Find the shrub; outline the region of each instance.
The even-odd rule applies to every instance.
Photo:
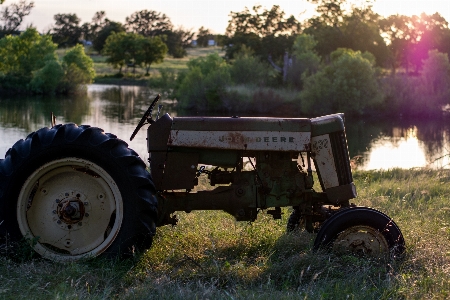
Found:
[[[180,76],[176,86],[175,97],[179,100],[179,104],[182,109],[194,109],[202,111],[207,110],[219,110],[224,108],[221,103],[221,99],[226,91],[226,87],[231,84],[230,68],[223,59],[216,54],[212,54],[205,57],[200,57],[189,61],[188,66],[189,70]]]
[[[230,71],[231,77],[234,83],[239,84],[245,84],[266,85],[271,82],[274,76],[274,72],[272,68],[266,63],[261,62],[259,58],[254,56],[252,51],[244,46],[243,45],[243,49],[235,56],[236,58],[232,63]]]
[[[30,88],[32,92],[38,93],[53,94],[57,89],[64,75],[64,71],[61,65],[58,61],[54,60],[49,60],[45,63],[44,67],[40,69],[33,73],[33,77],[30,83]]]
[[[92,59],[85,54],[84,49],[82,45],[77,45],[69,50],[63,58],[63,68],[65,72],[62,89],[66,92],[72,92],[78,89],[82,85],[92,83],[95,76],[95,72],[93,67],[93,63]]]
[[[381,103],[382,95],[379,90],[375,70],[371,61],[363,56],[359,51],[346,50],[339,49],[331,54],[332,60],[331,64],[325,67],[317,73],[309,77],[305,78],[305,86],[302,94],[303,106],[307,112],[322,113],[343,112],[353,114],[362,114],[376,104]]]

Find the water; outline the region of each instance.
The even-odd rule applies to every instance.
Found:
[[[146,161],[148,157],[146,150],[146,125],[142,128],[133,141],[129,141],[130,136],[142,116],[157,93],[144,87],[100,85],[89,85],[87,95],[82,96],[40,97],[0,97],[0,157],[4,157],[7,150],[19,139],[23,139],[30,133],[42,127],[50,126],[51,121],[50,114],[55,113],[57,124],[71,122],[100,127],[124,140]],[[384,120],[354,120],[346,118],[346,130],[350,156],[355,159],[357,168],[362,170],[399,168],[430,167],[435,168],[448,167],[450,163],[448,155],[450,151],[450,123],[443,120],[426,121],[397,119],[388,121]],[[169,112],[171,116],[184,115],[177,112],[174,103],[170,100],[161,102],[164,106],[163,112]]]

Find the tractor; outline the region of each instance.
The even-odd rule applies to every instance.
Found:
[[[154,119],[152,112],[161,96],[157,95],[131,135],[130,141],[143,126],[147,125],[147,147],[149,155],[149,168],[137,153],[129,148],[126,142],[99,128],[71,123],[57,125],[53,115],[51,128],[42,128],[15,143],[0,162],[0,234],[8,245],[28,242],[37,254],[49,260],[64,262],[96,257],[126,257],[149,248],[158,226],[175,225],[178,221],[175,212],[201,210],[221,210],[233,216],[238,221],[255,221],[258,214],[267,213],[275,219],[281,219],[283,207],[293,207],[287,223],[287,231],[303,229],[316,234],[313,249],[393,258],[401,256],[405,249],[405,244],[401,231],[391,218],[376,209],[358,206],[349,201],[358,196],[353,181],[342,113],[313,118],[230,117],[172,117],[167,113],[161,116],[161,104]],[[202,176],[210,185],[202,190],[198,183]]]

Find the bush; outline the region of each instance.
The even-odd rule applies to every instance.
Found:
[[[322,114],[324,113],[343,112],[351,114],[362,114],[371,108],[376,104],[382,102],[382,95],[379,91],[375,70],[371,61],[363,56],[359,51],[346,50],[339,49],[331,54],[332,60],[331,64],[325,67],[317,73],[309,77],[305,78],[305,87],[302,93],[303,107],[309,113],[313,112]]]
[[[62,89],[66,92],[72,92],[78,89],[82,85],[91,83],[95,77],[95,72],[93,67],[93,63],[92,59],[85,54],[84,49],[82,45],[77,45],[69,50],[63,58],[63,68],[65,72],[64,78],[62,82],[63,85]]]
[[[429,56],[423,63],[423,68],[420,76],[409,76],[405,74],[399,74],[382,79],[382,86],[386,96],[384,101],[386,109],[383,113],[390,114],[394,113],[409,116],[422,116],[429,117],[442,114],[443,106],[450,103],[450,64],[446,54],[434,50],[429,52]]]
[[[185,109],[195,109],[200,111],[211,110],[219,110],[224,109],[221,99],[226,92],[226,87],[231,84],[230,68],[223,59],[216,54],[212,54],[207,56],[194,59],[188,62],[188,71],[180,76],[177,80],[175,95],[179,102],[180,108]]]
[[[269,84],[275,76],[273,69],[266,63],[261,62],[261,60],[253,55],[253,51],[249,50],[244,45],[243,48],[235,57],[237,58],[233,62],[231,66],[230,72],[233,82],[237,84],[251,84],[260,85],[260,86]]]
[[[45,63],[44,67],[36,71],[33,75],[33,77],[30,83],[30,90],[36,93],[53,94],[57,89],[64,75],[64,71],[61,65],[58,61],[54,60],[49,60]]]

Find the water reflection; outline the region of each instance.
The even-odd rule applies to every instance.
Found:
[[[122,139],[128,142],[132,132],[151,102],[157,93],[144,87],[126,86],[90,85],[87,95],[79,96],[53,97],[30,97],[10,98],[0,97],[0,158],[18,140],[25,137],[31,132],[50,124],[50,113],[54,112],[58,123],[73,122],[79,124],[86,124],[103,128],[107,132],[112,132]],[[350,157],[360,157],[358,168],[363,170],[372,169],[387,169],[397,167],[403,168],[424,167],[448,167],[450,162],[448,156],[450,145],[450,125],[444,120],[425,121],[421,120],[354,120],[346,118],[346,129],[349,146]],[[146,161],[148,157],[146,150],[146,132],[145,126],[128,146],[133,149]],[[174,104],[171,100],[162,101],[164,105],[164,112],[169,112],[172,116],[183,115],[188,113],[177,112]]]
[[[425,167],[440,168],[449,166],[449,159],[448,155],[449,151],[449,127],[446,120],[435,120],[431,121],[415,120],[400,120],[389,121],[354,121],[346,122],[346,129],[348,133],[350,155],[356,155],[359,159],[358,168],[365,170],[377,169],[406,168]]]

